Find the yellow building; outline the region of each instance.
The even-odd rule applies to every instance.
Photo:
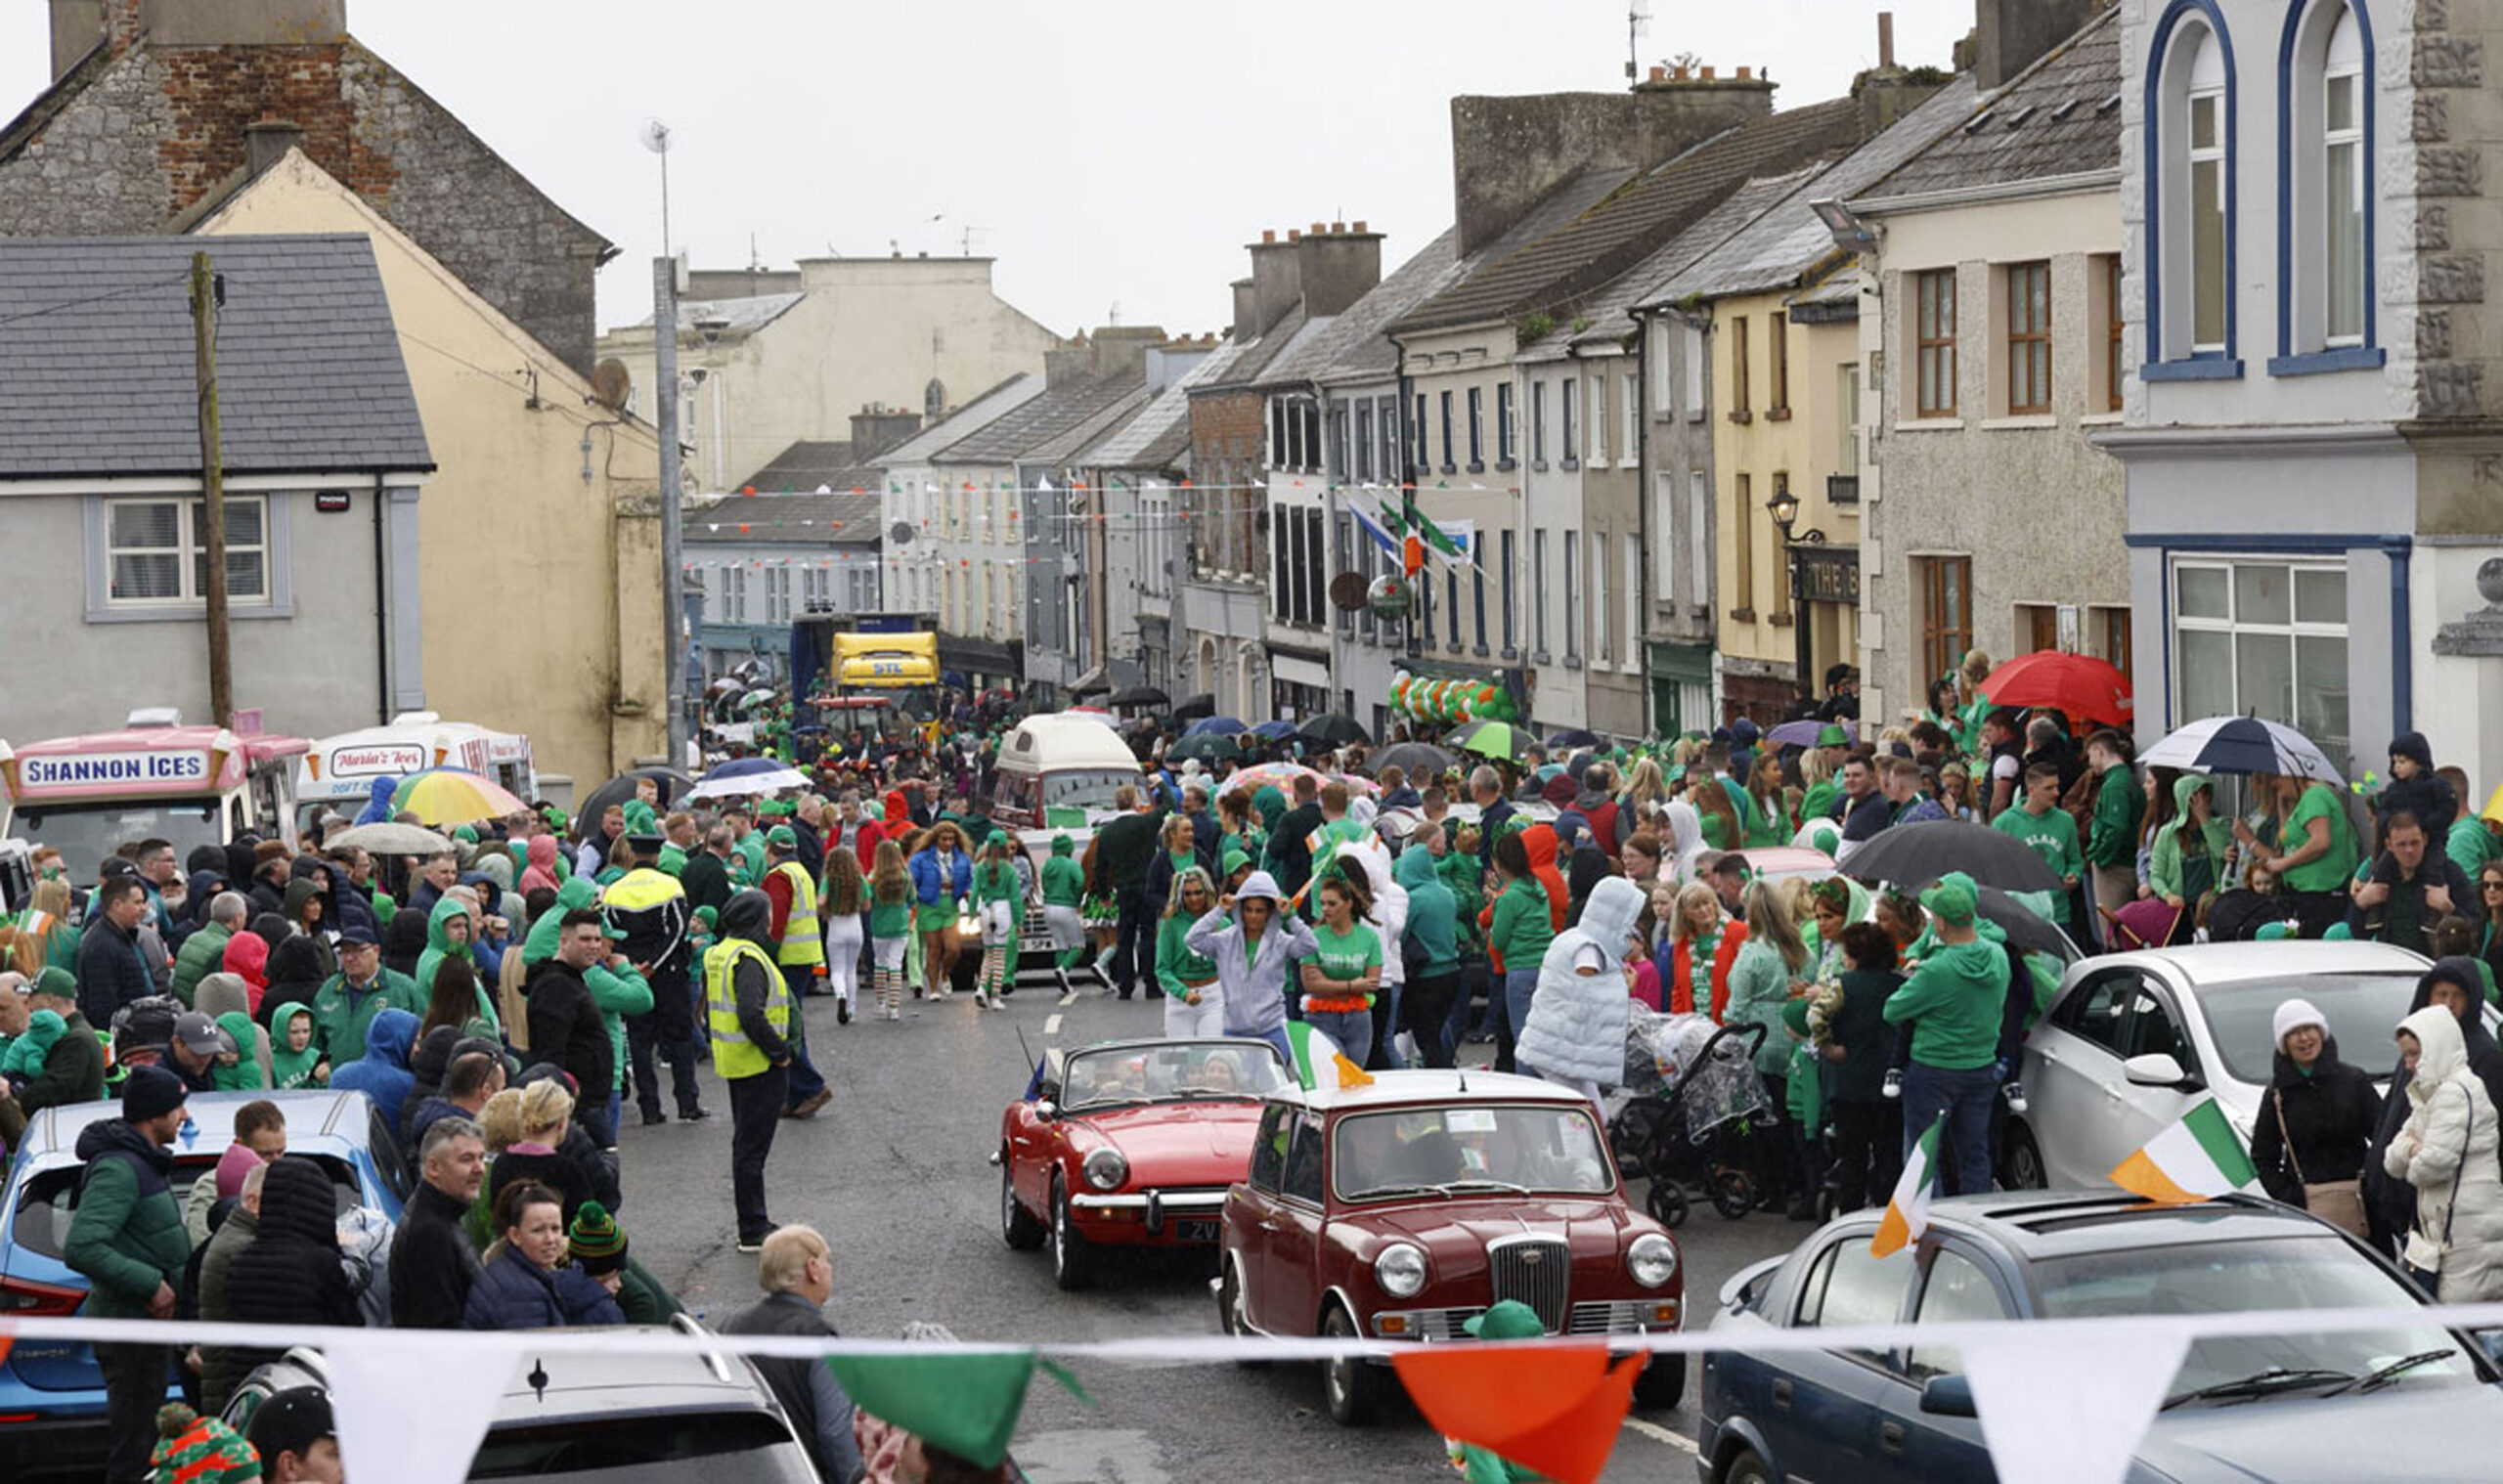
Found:
[[[372,240],[426,434],[439,465],[419,500],[423,675],[428,707],[448,718],[530,735],[544,792],[563,801],[568,779],[577,798],[626,766],[665,752],[663,624],[656,439],[651,427],[594,403],[588,382],[301,153],[293,152],[200,213],[189,230],[210,236],[354,232]]]

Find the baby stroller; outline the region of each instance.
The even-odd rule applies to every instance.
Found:
[[[1753,1061],[1766,1032],[1761,1025],[1717,1026],[1708,1016],[1649,1014],[1637,1010],[1628,1028],[1625,1086],[1636,1095],[1609,1120],[1609,1136],[1621,1168],[1641,1174],[1651,1183],[1647,1206],[1653,1218],[1672,1228],[1683,1223],[1698,1191],[1725,1219],[1741,1219],[1754,1205],[1758,1181],[1744,1163],[1749,1120],[1765,1113],[1768,1106]]]

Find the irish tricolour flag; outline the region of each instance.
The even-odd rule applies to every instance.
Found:
[[[2240,1139],[2213,1096],[2192,1109],[2182,1119],[2166,1129],[2113,1170],[2109,1179],[2124,1190],[2160,1203],[2191,1203],[2245,1188],[2257,1179],[2257,1172]]]
[[[1374,1079],[1343,1054],[1332,1037],[1300,1021],[1291,1021],[1285,1028],[1295,1054],[1295,1071],[1300,1086],[1308,1090],[1319,1088],[1349,1088],[1369,1085]]]
[[[1943,1111],[1910,1153],[1871,1244],[1871,1256],[1882,1258],[1917,1241],[1925,1230],[1929,1201],[1936,1180],[1939,1152],[1946,1115]]]

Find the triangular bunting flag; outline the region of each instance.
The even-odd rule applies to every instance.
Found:
[[[361,1343],[326,1349],[330,1398],[344,1469],[348,1477],[396,1484],[456,1484],[465,1479],[503,1393],[513,1383],[524,1350],[499,1332],[398,1331],[391,1344]],[[424,1425],[411,1426],[411,1377],[423,1376]],[[550,1356],[556,1366],[585,1364],[580,1356]]]
[[[830,1357],[826,1360],[856,1407],[982,1468],[996,1468],[1005,1457],[1038,1360],[1032,1351],[1023,1350],[987,1353]],[[1092,1401],[1063,1368],[1040,1362],[1041,1369],[1082,1401]]]
[[[1960,1346],[1992,1465],[2001,1484],[2121,1484],[2179,1368],[2188,1342],[2187,1332],[2150,1333],[2137,1326],[2121,1332],[2064,1336],[2057,1346],[2026,1338],[2023,1326],[2010,1324],[2005,1334]]]
[[[1606,1350],[1599,1345],[1502,1346],[1452,1345],[1401,1346],[1392,1356],[1395,1370],[1427,1421],[1451,1439],[1482,1449],[1562,1484],[1593,1484],[1601,1476],[1631,1406],[1633,1387],[1647,1358],[1633,1355],[1611,1368]]]

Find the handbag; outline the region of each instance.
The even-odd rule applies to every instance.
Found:
[[[2297,1157],[2283,1113],[2282,1096],[2272,1097],[2272,1104],[2280,1129],[2286,1159],[2301,1184],[2304,1208],[2359,1239],[2368,1240],[2368,1228],[2360,1178],[2313,1183],[2307,1180]]]

